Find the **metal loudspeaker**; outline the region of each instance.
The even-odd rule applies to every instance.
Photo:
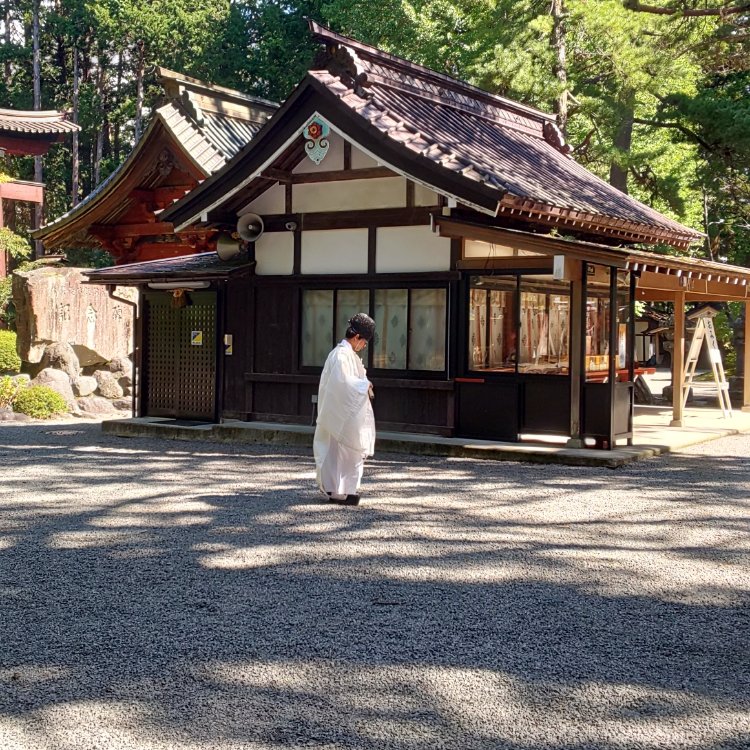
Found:
[[[255,242],[263,234],[264,228],[264,223],[262,217],[254,213],[246,213],[239,217],[237,224],[237,233],[244,241],[251,242]]]
[[[230,260],[240,253],[240,248],[238,239],[234,236],[222,232],[217,239],[216,246],[216,252],[219,258],[224,261]]]

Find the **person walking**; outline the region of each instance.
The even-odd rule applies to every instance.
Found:
[[[318,413],[314,438],[314,451],[318,484],[334,504],[357,505],[360,499],[359,492],[365,458],[374,454],[375,424],[371,401],[373,394],[363,363],[358,355],[374,337],[375,321],[365,313],[358,313],[348,321],[345,338],[329,353],[321,375],[318,394]]]

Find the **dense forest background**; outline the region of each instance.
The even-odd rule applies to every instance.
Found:
[[[75,143],[57,144],[43,160],[4,157],[0,171],[13,178],[42,179],[47,183],[46,219],[58,217],[89,192],[125,158],[143,131],[160,91],[155,81],[155,66],[160,65],[208,81],[280,101],[288,95],[307,69],[315,50],[305,19],[310,16],[341,32],[505,96],[557,113],[577,160],[624,191],[708,235],[707,243],[692,250],[694,255],[750,265],[750,2],[711,0],[583,0],[382,0],[378,3],[327,0],[0,0],[0,108],[69,110],[82,129]]]

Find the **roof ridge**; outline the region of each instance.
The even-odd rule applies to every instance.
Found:
[[[542,122],[554,122],[555,116],[538,109],[492,93],[473,85],[384,51],[340,34],[310,19],[308,22],[313,36],[319,41],[337,44],[350,48],[356,52],[359,57],[370,57],[385,66],[422,77],[473,97],[483,99],[502,109],[511,109],[522,115],[540,120]]]

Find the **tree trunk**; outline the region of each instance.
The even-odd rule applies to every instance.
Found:
[[[32,33],[33,53],[32,59],[33,75],[33,107],[35,111],[41,110],[41,76],[40,53],[40,0],[34,0],[33,5]],[[34,182],[43,183],[43,165],[41,156],[34,156]],[[33,229],[41,227],[43,216],[43,204],[35,204],[34,210]],[[39,240],[34,242],[34,257],[39,258],[42,253],[42,244]]]
[[[119,103],[121,96],[121,92],[123,73],[123,55],[121,51],[117,55],[118,60],[117,65],[117,74],[115,95],[116,99],[115,104]],[[119,164],[120,160],[121,141],[120,138],[120,120],[116,119],[114,123],[113,143],[115,163]]]
[[[568,116],[568,93],[566,55],[566,37],[564,0],[552,0],[551,9],[553,20],[553,28],[551,42],[556,54],[556,58],[554,66],[554,72],[559,84],[559,91],[555,105],[558,126],[563,134],[567,136],[566,131]]]
[[[622,118],[615,134],[614,145],[618,152],[626,156],[629,154],[631,148],[634,116],[634,98],[630,96],[625,106]],[[618,159],[612,159],[610,167],[610,173],[609,180],[610,184],[622,192],[628,194],[627,178],[628,176],[627,166],[622,165]]]
[[[71,189],[72,193],[72,206],[75,207],[79,199],[79,176],[80,172],[79,155],[79,134],[76,130],[72,135]],[[78,124],[79,114],[79,88],[80,82],[78,56],[78,48],[74,46],[72,51],[73,53],[73,94],[72,101],[73,111],[72,115],[74,123]]]
[[[11,0],[5,0],[4,7],[4,40],[5,48],[9,50],[11,43],[11,35],[10,31],[12,15],[11,14]],[[4,63],[4,80],[6,88],[9,88],[11,83],[12,68],[10,59],[6,59]]]
[[[135,143],[134,145],[138,143],[142,132],[143,107],[144,91],[144,70],[145,66],[144,43],[140,40],[137,44],[136,94],[135,135],[134,133]]]
[[[106,121],[107,101],[106,81],[107,63],[106,56],[99,54],[99,70],[97,78],[97,89],[102,115],[97,132],[95,149],[93,185],[94,189],[99,184],[101,175],[101,163],[103,152],[103,142],[105,130],[104,125]]]

